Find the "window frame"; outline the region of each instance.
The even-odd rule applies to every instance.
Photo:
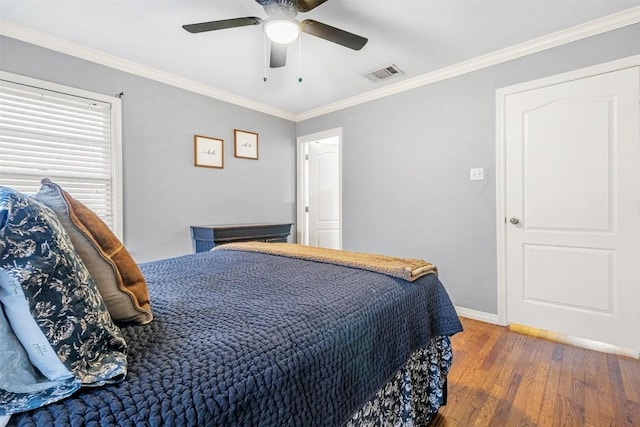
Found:
[[[8,72],[0,70],[0,80],[32,87],[38,89],[42,89],[76,97],[108,103],[111,105],[111,168],[112,190],[111,196],[112,216],[113,223],[112,230],[119,239],[123,241],[123,173],[122,150],[122,103],[120,97],[106,95],[90,91],[34,78]]]

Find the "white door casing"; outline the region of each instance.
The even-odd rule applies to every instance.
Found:
[[[298,138],[298,176],[297,180],[298,192],[297,207],[298,213],[297,242],[308,245],[336,249],[341,249],[342,241],[341,154],[341,129],[339,128]]]
[[[555,81],[540,81],[531,88],[499,90],[499,111],[502,106],[499,133],[503,132],[498,151],[504,161],[504,184],[498,191],[500,220],[498,237],[499,261],[506,311],[498,314],[505,323],[516,323],[629,349],[636,355],[640,349],[640,334],[635,330],[640,321],[640,103],[640,67],[629,67],[627,62],[627,68],[615,71],[615,63],[607,72],[598,67],[591,75],[555,77]]]

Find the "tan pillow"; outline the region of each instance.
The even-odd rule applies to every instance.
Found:
[[[133,259],[124,246],[99,217],[82,203],[72,197],[58,185],[46,178],[41,181],[42,186],[35,197],[54,211],[70,237],[76,251],[81,257],[96,285],[113,319],[126,322],[148,323],[153,319],[150,307],[148,290],[144,276]]]

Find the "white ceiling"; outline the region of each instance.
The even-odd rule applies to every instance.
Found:
[[[330,0],[312,11],[298,15],[298,20],[313,19],[367,37],[370,42],[360,51],[354,51],[303,33],[299,56],[297,41],[289,49],[286,68],[266,69],[267,81],[263,81],[265,70],[265,52],[262,26],[253,26],[191,34],[182,29],[182,24],[249,16],[266,17],[262,7],[252,0],[0,0],[0,17],[6,26],[16,24],[204,85],[293,114],[303,113],[474,58],[640,5],[640,0]],[[390,64],[396,64],[406,74],[380,83],[371,83],[361,74]]]

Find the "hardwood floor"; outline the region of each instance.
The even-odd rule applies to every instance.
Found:
[[[448,403],[433,420],[429,427],[478,426],[502,427],[507,426],[583,426],[587,427],[618,426],[640,426],[640,360],[591,351],[512,332],[503,327],[463,318],[464,332],[452,337],[454,357],[449,379]]]

